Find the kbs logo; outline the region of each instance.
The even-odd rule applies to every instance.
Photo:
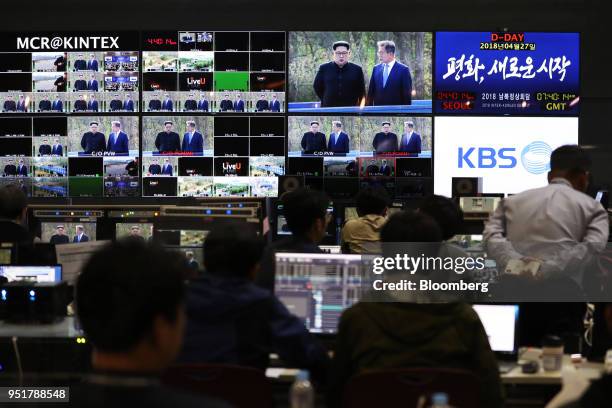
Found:
[[[497,149],[492,147],[468,147],[470,148],[458,147],[458,168],[474,168],[489,169],[496,168],[505,169],[514,168],[518,165],[517,148],[501,148]],[[547,172],[550,168],[550,156],[552,152],[551,148],[547,143],[540,141],[534,141],[523,148],[520,154],[521,163],[527,172],[537,175]]]
[[[56,50],[57,49],[95,49],[99,48],[106,49],[119,49],[118,41],[119,37],[102,36],[82,37],[63,37],[57,36],[52,38],[46,37],[17,37],[17,49],[39,50],[48,49]]]

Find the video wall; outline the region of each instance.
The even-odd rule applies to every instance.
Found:
[[[6,33],[0,40],[0,184],[16,183],[31,197],[161,197],[278,196],[278,176],[301,174],[309,185],[339,197],[354,195],[360,187],[371,184],[383,185],[397,198],[419,197],[433,192],[450,196],[452,177],[483,177],[484,192],[510,193],[545,184],[549,153],[559,145],[578,142],[580,39],[578,33],[480,32],[408,32],[216,31],[206,29],[189,31],[129,32]]]

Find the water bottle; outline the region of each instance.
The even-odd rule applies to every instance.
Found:
[[[448,402],[449,399],[447,394],[442,392],[437,392],[439,393],[434,393],[431,398],[432,402],[431,408],[450,408],[450,406]]]
[[[290,389],[290,408],[314,408],[314,390],[309,380],[309,372],[303,370],[298,372],[295,380]]]

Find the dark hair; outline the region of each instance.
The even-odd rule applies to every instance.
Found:
[[[183,277],[189,273],[183,258],[179,253],[167,251],[160,247],[148,245],[135,238],[126,238],[110,244],[93,254],[85,266],[77,281],[76,288],[76,300],[77,314],[84,331],[93,346],[102,351],[119,352],[129,351],[149,335],[155,318],[161,316],[171,322],[176,321],[178,308],[184,302],[184,288]]]
[[[22,213],[23,209],[27,207],[27,199],[25,193],[16,184],[10,184],[0,188],[0,217],[13,220],[19,217]]]
[[[231,276],[246,277],[251,269],[258,263],[262,255],[264,247],[263,240],[257,234],[253,226],[235,221],[219,221],[214,224],[211,231],[206,237],[204,243],[204,265],[207,272],[215,274],[221,274]]]
[[[381,230],[380,236],[383,243],[416,242],[442,242],[442,232],[439,226],[431,216],[419,212],[411,211],[402,211],[394,214],[390,217]]]
[[[463,218],[463,212],[457,203],[451,199],[440,195],[432,195],[423,200],[419,206],[419,210],[435,219],[440,227],[442,232],[442,236],[443,240],[447,240],[462,232]]]
[[[350,50],[350,45],[348,42],[344,41],[338,41],[333,43],[332,48],[334,50],[336,50],[337,47],[342,46],[346,47],[348,51],[349,48]]]
[[[301,188],[294,191],[287,193],[282,197],[283,211],[288,226],[292,233],[297,236],[304,235],[315,223],[319,219],[325,219],[328,206],[330,201],[326,194],[320,191]]]
[[[390,199],[388,193],[382,186],[367,186],[359,191],[355,199],[356,201],[357,212],[359,216],[364,216],[370,214],[383,215],[384,210],[390,205]]]
[[[591,166],[591,160],[588,154],[584,149],[577,145],[564,145],[554,150],[551,155],[550,162],[551,171],[562,171],[571,174],[577,174],[584,173],[590,170]]]

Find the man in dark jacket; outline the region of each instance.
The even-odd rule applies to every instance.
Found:
[[[320,125],[318,121],[310,121],[310,131],[303,134],[301,141],[301,145],[303,154],[313,154],[317,152],[325,152],[327,145],[325,136],[326,135],[319,131],[319,127]]]
[[[420,367],[456,368],[471,371],[480,379],[480,406],[490,408],[501,407],[503,402],[499,369],[493,352],[490,347],[486,333],[475,311],[466,303],[433,303],[417,292],[413,298],[385,292],[386,302],[360,302],[345,311],[340,318],[335,354],[330,375],[329,406],[341,406],[343,388],[351,377],[369,370]],[[433,243],[424,250],[430,250],[442,241],[442,232],[434,219],[425,214],[401,212],[391,216],[381,231],[381,242],[386,243],[411,242],[416,243]],[[392,257],[396,251],[392,254],[383,247],[383,256]],[[384,276],[389,277],[394,271],[387,271]],[[436,248],[432,254],[438,253]]]
[[[188,288],[187,305],[188,321],[184,346],[179,361],[190,363],[206,362],[244,365],[264,370],[268,365],[269,353],[274,352],[285,362],[293,366],[310,369],[317,378],[325,375],[328,359],[325,350],[307,330],[299,318],[291,314],[281,302],[270,291],[260,288],[253,283],[263,248],[263,242],[257,235],[255,230],[235,222],[224,222],[214,227],[207,236],[204,245],[204,256],[205,275],[192,281]]]
[[[18,185],[12,184],[0,187],[0,242],[29,243],[33,242],[33,237],[22,224],[23,224],[27,216],[27,199],[25,194]]]

